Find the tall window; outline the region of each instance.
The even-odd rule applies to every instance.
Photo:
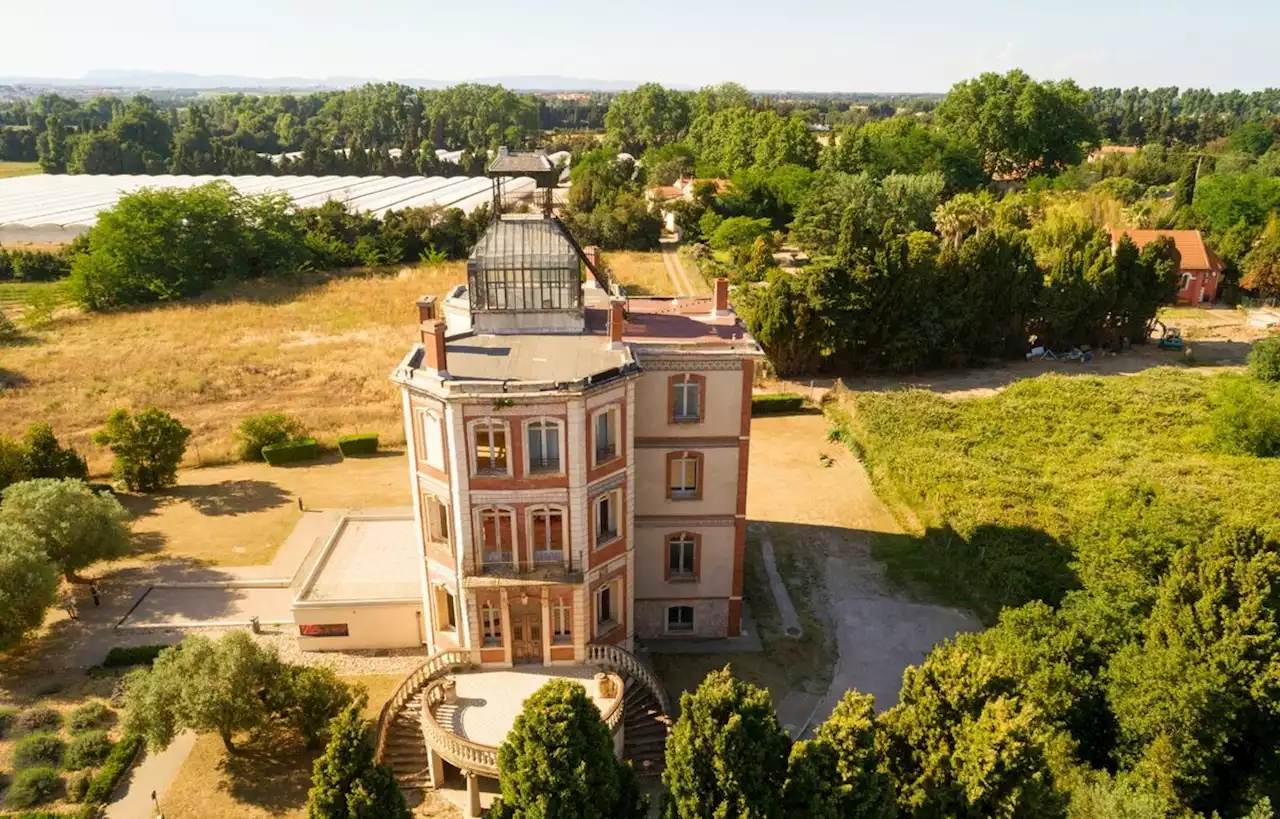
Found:
[[[528,423],[527,430],[529,468],[531,472],[559,472],[561,467],[560,454],[560,425],[557,421],[539,420]]]
[[[535,509],[530,513],[532,551],[535,564],[552,564],[564,562],[564,511],[557,508],[544,507]]]
[[[598,588],[595,593],[595,599],[597,634],[602,634],[617,625],[617,611],[615,610],[614,583],[609,583]]]
[[[669,497],[673,500],[686,500],[697,499],[701,497],[700,487],[701,475],[701,457],[695,453],[683,453],[670,458],[669,463]]]
[[[423,496],[424,500],[423,509],[423,517],[428,539],[434,542],[450,543],[450,529],[449,525],[450,511],[448,506],[441,502],[439,498],[434,495],[427,494]]]
[[[667,609],[667,631],[672,632],[688,632],[693,630],[694,626],[694,609],[690,606],[672,606]]]
[[[671,421],[678,423],[696,422],[701,420],[701,413],[702,399],[701,390],[702,386],[701,379],[686,375],[677,377],[671,384]]]
[[[509,471],[507,437],[506,427],[503,423],[487,419],[476,423],[474,427],[474,447],[477,473],[505,473]]]
[[[551,609],[553,635],[555,642],[567,642],[571,641],[572,625],[572,608],[566,598],[560,597],[554,600]]]
[[[436,594],[437,620],[441,630],[455,631],[457,627],[456,601],[452,593],[445,587],[441,585],[435,586]]]
[[[696,555],[697,541],[696,536],[691,533],[685,532],[668,537],[668,575],[670,579],[694,579],[696,572]]]
[[[502,641],[501,613],[499,607],[493,603],[487,601],[481,605],[481,617],[483,641],[485,645],[500,645]]]
[[[616,539],[619,535],[619,519],[620,493],[617,489],[598,496],[595,501],[595,521],[596,547],[598,548]]]
[[[445,466],[443,450],[443,431],[439,414],[430,410],[424,410],[419,413],[420,425],[422,438],[420,458],[431,466],[443,470]]]
[[[615,408],[610,408],[597,413],[594,418],[594,429],[595,461],[597,465],[613,460],[619,453],[618,441],[619,437],[619,411]]]
[[[512,566],[514,558],[514,513],[510,510],[494,508],[481,509],[478,514],[481,542],[481,556],[482,568],[487,569],[507,568]]]

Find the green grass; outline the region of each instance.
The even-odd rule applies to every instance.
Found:
[[[35,162],[14,162],[0,161],[0,179],[11,177],[39,174],[41,171],[39,164]]]
[[[12,316],[20,314],[31,297],[38,292],[45,291],[57,292],[64,286],[62,282],[0,282],[0,313]]]
[[[1137,376],[1108,378],[1052,375],[1018,383],[994,397],[953,402],[925,391],[857,394],[830,411],[838,430],[867,464],[878,491],[915,531],[913,536],[880,537],[872,554],[886,564],[889,579],[930,599],[969,608],[990,622],[1001,608],[1039,598],[1055,603],[1084,576],[1092,579],[1136,567],[1159,568],[1177,545],[1205,537],[1220,523],[1249,523],[1272,527],[1280,518],[1280,460],[1221,455],[1211,450],[1212,434],[1206,422],[1212,399],[1227,378],[1162,367]]]

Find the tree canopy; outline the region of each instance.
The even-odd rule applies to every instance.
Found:
[[[3,490],[0,508],[0,521],[22,527],[35,536],[42,550],[68,580],[74,580],[77,573],[99,561],[117,559],[127,554],[131,540],[128,512],[107,492],[96,493],[79,479],[40,478],[14,484]]]
[[[48,557],[39,538],[26,527],[0,519],[0,650],[6,650],[16,645],[31,631],[39,627],[43,622],[47,609],[53,604],[58,586],[58,569]]]

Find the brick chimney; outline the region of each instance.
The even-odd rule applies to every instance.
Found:
[[[595,270],[600,272],[602,265],[602,255],[599,247],[592,245],[583,248],[583,252]]]
[[[727,278],[721,277],[715,280],[714,285],[713,316],[725,316],[729,314],[729,283]]]
[[[621,349],[625,325],[625,301],[621,299],[611,299],[608,320],[608,331],[611,349]]]
[[[442,377],[447,377],[446,323],[437,319],[422,322],[421,329],[422,341],[424,352],[422,364],[427,369],[436,373]]]
[[[439,318],[437,314],[437,297],[430,295],[424,295],[417,300],[418,315],[420,324],[433,321]]]

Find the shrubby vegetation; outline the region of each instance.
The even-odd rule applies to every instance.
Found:
[[[307,819],[407,819],[410,815],[392,771],[388,766],[375,764],[373,750],[368,741],[368,722],[362,717],[359,703],[352,703],[341,710],[329,725],[330,739],[323,755],[316,759],[307,804]]]
[[[81,480],[42,478],[14,484],[4,489],[0,506],[0,524],[21,528],[33,535],[43,553],[69,581],[75,581],[77,572],[99,561],[117,559],[127,553],[130,543],[129,515],[115,498],[106,492],[96,493]]]
[[[11,648],[43,623],[46,610],[54,603],[59,577],[58,569],[44,551],[38,537],[27,528],[13,524],[0,522],[0,650]],[[26,730],[24,720],[20,716],[17,722],[19,728]]]
[[[283,412],[268,412],[246,418],[239,425],[236,431],[236,437],[240,445],[240,456],[243,461],[263,461],[262,449],[266,446],[286,443],[306,436],[306,429],[298,419]]]
[[[94,435],[94,442],[109,447],[114,454],[113,474],[132,491],[151,492],[174,485],[177,479],[177,468],[185,452],[186,442],[192,432],[165,411],[152,407],[133,414],[124,409],[118,409],[109,415],[103,428]]]
[[[37,422],[29,426],[21,441],[16,441],[0,435],[0,491],[11,484],[36,478],[69,478],[87,480],[88,471],[85,459],[72,448],[62,446],[58,441],[50,425],[43,422]]]

